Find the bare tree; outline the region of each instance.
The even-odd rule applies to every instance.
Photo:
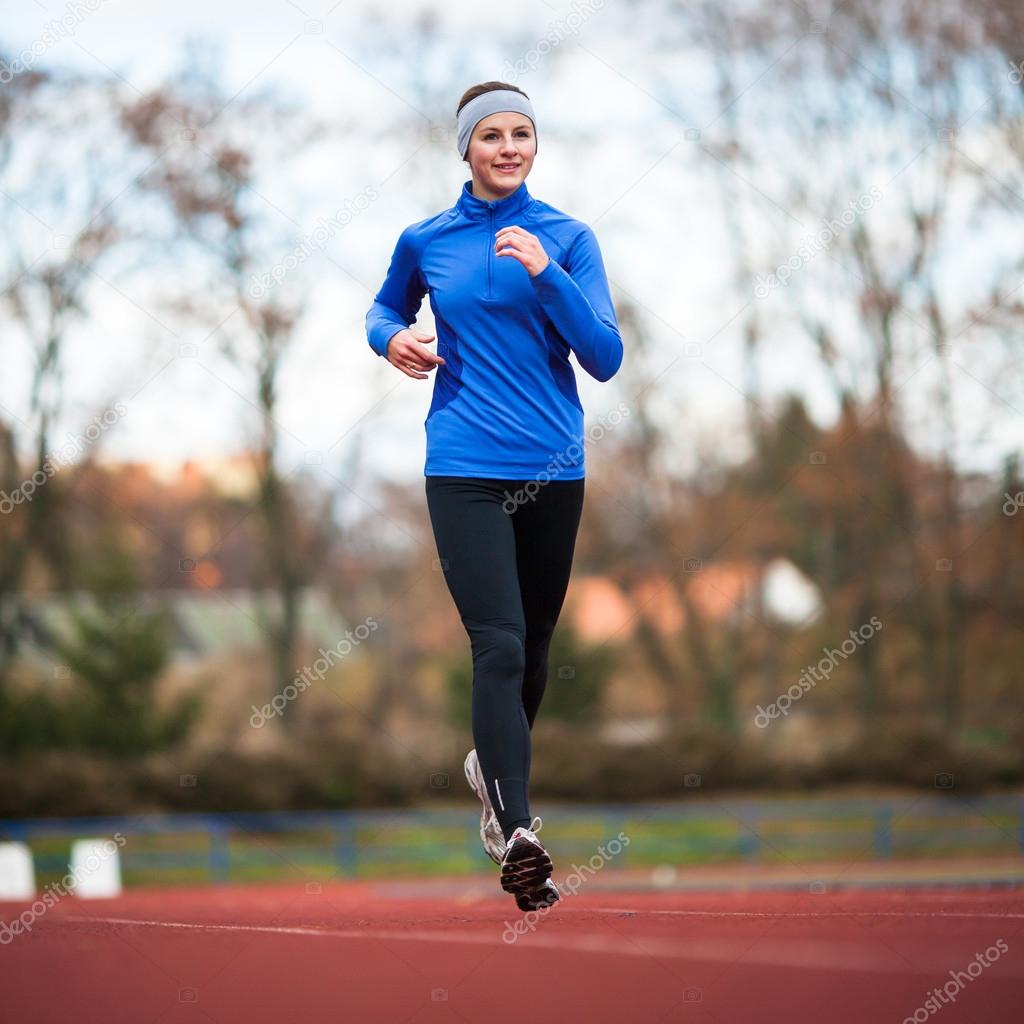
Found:
[[[995,225],[979,215],[985,201],[1019,214],[1022,199],[986,171],[984,156],[1019,146],[1019,102],[991,70],[1016,66],[1004,42],[1020,19],[1007,2],[977,3],[969,13],[922,3],[893,7],[876,0],[858,0],[834,8],[800,5],[771,9],[709,5],[695,10],[673,4],[665,46],[696,40],[710,50],[718,75],[717,112],[701,135],[702,164],[721,181],[739,299],[753,291],[752,266],[790,270],[772,275],[790,310],[788,324],[775,303],[770,343],[794,346],[797,329],[805,332],[831,390],[847,437],[821,463],[821,472],[854,487],[864,513],[854,576],[845,583],[858,597],[848,606],[857,617],[880,607],[897,582],[907,598],[902,605],[917,634],[921,676],[929,682],[935,714],[950,730],[958,724],[963,682],[964,593],[955,558],[964,548],[961,492],[954,459],[960,438],[954,393],[960,369],[953,347],[979,316],[942,286],[960,244],[985,237]],[[919,463],[905,445],[910,397],[921,383],[903,387],[926,365],[934,381],[934,418],[943,472],[937,502],[918,474]],[[748,368],[746,395],[751,434],[761,402],[753,360],[768,341],[756,309],[749,312],[743,336]],[[1006,286],[994,290],[981,313],[991,323],[1019,327],[1022,310]],[[881,708],[877,655],[859,660],[865,724]],[[844,463],[875,421],[874,473]],[[831,239],[805,244],[823,222],[831,224]],[[963,203],[977,212],[975,222],[963,222]],[[978,81],[989,87],[981,103],[975,89]]]
[[[19,338],[28,346],[29,379],[23,416],[5,406],[0,424],[0,477],[6,498],[0,528],[0,683],[9,673],[18,651],[23,620],[21,595],[33,557],[56,587],[67,588],[72,577],[72,537],[66,512],[71,489],[58,474],[60,463],[52,450],[55,430],[67,408],[64,380],[70,337],[90,316],[94,289],[106,287],[100,272],[126,238],[121,207],[108,194],[123,155],[123,139],[117,138],[109,86],[94,79],[26,70],[4,86],[0,109],[0,166],[7,211],[0,308],[10,329],[3,331],[9,350],[0,356],[12,366],[17,362],[13,348]],[[102,134],[97,127],[105,122],[108,132]],[[91,458],[89,446],[79,459]]]
[[[214,338],[230,369],[245,380],[243,399],[257,411],[254,447],[258,488],[256,503],[266,536],[264,564],[254,566],[254,583],[273,588],[277,601],[262,611],[278,690],[295,679],[301,588],[316,557],[313,544],[300,545],[294,506],[296,499],[281,463],[284,426],[279,419],[281,373],[298,326],[309,305],[302,280],[286,259],[300,249],[302,225],[264,192],[261,174],[301,155],[322,129],[308,115],[266,95],[229,99],[203,69],[193,67],[178,80],[123,106],[122,121],[137,144],[157,156],[140,186],[165,199],[179,226],[177,258],[209,267],[209,285],[200,292],[190,291],[171,300],[177,312],[203,325]]]

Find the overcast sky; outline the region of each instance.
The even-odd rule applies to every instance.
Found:
[[[746,301],[761,302],[767,327],[792,316],[783,288],[762,299],[737,299],[720,194],[709,175],[696,169],[686,125],[710,125],[719,115],[702,53],[680,50],[656,59],[657,18],[633,17],[625,34],[620,14],[608,4],[597,6],[537,69],[519,79],[538,109],[538,156],[527,185],[533,194],[595,227],[615,296],[639,303],[657,344],[661,411],[678,429],[681,457],[699,437],[723,450],[740,450],[744,382],[740,334]],[[400,229],[453,204],[468,173],[452,146],[445,164],[406,137],[375,144],[359,139],[323,152],[315,165],[296,168],[271,198],[307,231],[372,183],[382,197],[309,262],[314,301],[286,366],[280,414],[288,460],[303,460],[310,451],[337,457],[339,439],[358,422],[365,431],[372,460],[393,475],[412,478],[423,474],[423,423],[434,382],[408,379],[370,352],[362,319],[381,282]],[[387,43],[401,38],[424,5],[402,0],[378,8],[352,3],[241,2],[164,4],[107,0],[37,59],[37,64],[70,66],[118,77],[129,94],[156,86],[180,64],[187,39],[206,39],[221,53],[223,81],[229,94],[276,87],[326,120],[363,111],[368,126],[394,123],[413,106]],[[207,345],[196,357],[175,357],[182,342],[203,338],[197,327],[173,335],[149,315],[160,283],[134,280],[131,294],[98,285],[92,296],[93,319],[74,337],[67,390],[79,418],[113,377],[138,394],[104,445],[114,457],[162,460],[222,453],[241,447],[241,425],[252,420],[243,378],[234,377]],[[460,91],[477,80],[506,77],[507,62],[523,55],[523,39],[541,39],[587,5],[543,2],[507,4],[446,0],[439,16],[477,44],[464,57],[465,77],[447,104],[453,112]],[[954,377],[961,428],[960,464],[990,471],[1019,440],[1019,411],[985,385],[985,366]],[[769,396],[799,389],[822,424],[835,414],[831,391],[804,336],[795,330],[771,339],[770,356],[761,362],[762,385]],[[924,354],[897,373],[907,383],[909,425],[920,448],[931,447],[934,367]],[[6,12],[0,43],[14,54],[33,45],[69,7],[33,0]],[[628,396],[620,379],[601,385],[577,368],[581,396],[590,423]],[[10,412],[23,411],[28,364],[8,338],[0,400]],[[671,75],[689,105],[669,111],[656,97],[658,78]],[[884,225],[893,188],[867,216]],[[774,202],[767,183],[746,182],[764,203]],[[801,222],[796,235],[811,234],[821,225]],[[431,323],[426,300],[419,323]],[[958,275],[949,288],[966,287]]]

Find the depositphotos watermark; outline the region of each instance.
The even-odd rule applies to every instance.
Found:
[[[753,720],[758,728],[766,728],[772,719],[782,716],[788,715],[790,706],[823,679],[827,679],[838,664],[838,658],[845,659],[855,652],[859,646],[872,638],[876,632],[883,627],[877,616],[873,617],[856,631],[850,629],[848,639],[843,641],[839,648],[822,648],[826,656],[818,661],[817,666],[808,666],[798,680],[765,709],[759,704]]]
[[[107,839],[103,844],[104,858],[91,851],[83,865],[76,865],[57,882],[47,883],[42,894],[18,917],[11,921],[0,922],[0,945],[6,945],[12,942],[16,936],[28,933],[36,921],[65,896],[72,894],[83,876],[88,876],[97,870],[104,861],[117,852],[118,848],[124,846],[126,839],[122,833],[116,832],[113,840]]]
[[[18,505],[31,500],[36,490],[56,474],[61,467],[70,463],[86,447],[87,443],[92,443],[108,428],[120,420],[127,411],[123,403],[117,402],[112,408],[95,417],[82,433],[67,435],[67,441],[55,452],[48,455],[42,466],[10,493],[0,490],[0,514],[8,514]]]
[[[251,297],[258,299],[264,297],[268,292],[315,252],[322,249],[337,231],[345,227],[360,213],[365,211],[380,195],[371,185],[353,199],[346,199],[343,206],[327,219],[320,217],[314,230],[303,237],[295,247],[269,271],[259,274],[252,274],[249,281],[248,290]]]
[[[44,25],[42,33],[25,49],[15,56],[10,62],[0,60],[0,85],[5,85],[12,81],[14,77],[29,70],[38,58],[58,44],[61,38],[73,35],[76,27],[85,20],[85,16],[95,12],[105,0],[73,0],[65,5],[65,13],[56,21],[51,19]]]
[[[578,460],[585,450],[578,442],[574,442],[564,450],[555,454],[545,469],[540,472],[512,495],[506,488],[502,508],[507,514],[511,514],[522,504],[534,500],[542,487],[549,483],[568,467],[578,468]],[[597,422],[586,431],[585,440],[593,443],[601,440],[608,431],[616,426],[630,414],[629,406],[621,400],[618,405],[607,413],[602,415]]]
[[[1024,509],[1024,490],[1013,495],[1009,494],[1008,492],[1004,492],[1004,496],[1005,500],[1002,506],[1003,513],[1007,516],[1014,516],[1019,510]]]
[[[940,988],[934,988],[926,1000],[913,1013],[904,1018],[902,1024],[922,1024],[945,1006],[953,1003],[966,986],[967,982],[975,980],[981,975],[986,967],[992,966],[1000,957],[1008,952],[1008,944],[1001,938],[982,953],[978,953],[963,971],[949,970],[950,979]]]
[[[287,705],[310,686],[314,680],[322,680],[336,658],[340,660],[348,655],[380,625],[369,615],[365,621],[370,625],[361,624],[353,630],[347,630],[344,639],[328,651],[321,647],[317,650],[321,656],[314,663],[312,667],[305,666],[292,682],[260,709],[252,704],[253,713],[248,721],[253,728],[259,728],[271,718],[281,715]]]
[[[590,857],[583,867],[573,864],[572,871],[563,881],[558,891],[563,895],[575,895],[581,885],[586,879],[584,873],[588,868],[591,875],[602,869],[614,857],[619,855],[630,842],[629,836],[620,831],[617,836],[604,845],[598,846],[598,853]],[[507,944],[513,944],[520,936],[536,929],[538,923],[558,902],[538,909],[525,912],[523,916],[514,922],[506,921],[502,939]]]
[[[838,217],[823,221],[824,227],[812,236],[806,236],[798,249],[785,263],[778,266],[775,271],[766,277],[759,274],[755,280],[754,294],[757,298],[762,299],[778,286],[787,284],[791,275],[803,267],[822,251],[826,250],[842,229],[850,226],[857,217],[873,207],[875,201],[881,198],[882,193],[875,185],[869,191],[849,203],[849,209],[843,211]]]
[[[567,37],[577,35],[585,21],[594,13],[604,8],[604,0],[586,0],[582,3],[577,0],[573,0],[568,15],[550,23],[549,31],[515,63],[506,60],[504,68],[500,77],[505,82],[513,83],[521,76],[535,70],[542,60]]]

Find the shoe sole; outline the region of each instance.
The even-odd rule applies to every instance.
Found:
[[[511,850],[507,850],[506,855],[502,863],[501,884],[503,889],[518,898],[522,896],[528,897],[536,893],[550,876],[553,870],[553,864],[546,850],[541,846],[528,841],[519,841]]]
[[[538,892],[516,896],[516,902],[519,909],[525,912],[542,909],[559,901],[561,897],[557,889],[545,885]]]

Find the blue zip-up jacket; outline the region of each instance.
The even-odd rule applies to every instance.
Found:
[[[600,382],[615,375],[623,358],[622,342],[598,243],[592,228],[529,194],[525,181],[504,199],[484,200],[474,196],[467,180],[454,207],[405,228],[398,239],[386,278],[365,318],[369,346],[382,357],[392,336],[414,323],[424,295],[428,293],[436,324],[437,354],[447,362],[436,365],[432,401],[424,423],[427,437],[424,476],[443,475],[531,480],[544,472],[561,479],[579,479],[585,476],[583,413],[569,356],[571,349],[584,369]],[[495,234],[500,228],[515,224],[538,237],[550,260],[544,270],[533,277],[514,255],[495,255]]]

